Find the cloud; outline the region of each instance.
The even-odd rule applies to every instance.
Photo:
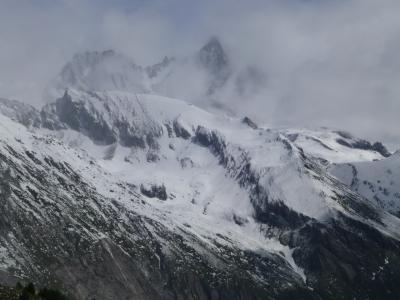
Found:
[[[2,96],[18,98],[35,103],[39,101],[41,91],[47,81],[57,73],[68,58],[76,51],[80,51],[90,44],[96,47],[94,24],[90,24],[94,17],[90,17],[70,4],[66,5],[62,2],[56,4],[49,1],[46,5],[39,1],[14,1],[0,0],[0,40],[1,44],[0,53],[0,83]]]
[[[210,35],[218,35],[226,47],[232,61],[238,69],[248,65],[256,66],[266,73],[266,86],[244,99],[232,90],[225,91],[220,100],[232,107],[240,114],[248,114],[262,123],[319,126],[325,125],[348,129],[363,136],[400,141],[398,114],[400,107],[399,95],[400,63],[399,53],[400,47],[400,2],[393,0],[311,0],[195,1],[170,0],[136,1],[121,0],[117,1],[63,0],[18,0],[0,0],[0,95],[24,100],[39,105],[43,87],[77,51],[113,48],[132,57],[138,63],[156,62],[165,55],[186,55],[196,50]]]
[[[398,128],[400,123],[396,113],[400,111],[399,92],[400,67],[398,53],[400,49],[400,22],[397,16],[400,11],[400,3],[395,1],[354,1],[309,1],[305,2],[285,1],[278,4],[270,2],[268,9],[254,10],[244,7],[239,12],[217,22],[216,27],[230,44],[237,61],[249,62],[262,67],[267,73],[268,82],[266,91],[255,96],[251,105],[243,104],[247,99],[236,99],[236,109],[252,115],[259,120],[272,123],[298,125],[323,125],[346,128],[367,137],[399,140]]]

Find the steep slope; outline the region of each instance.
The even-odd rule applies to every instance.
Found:
[[[32,106],[18,101],[0,98],[0,113],[10,118],[15,121],[20,123],[27,127],[39,127],[41,124],[41,119],[39,111]]]
[[[299,299],[321,299],[383,298],[396,299],[400,294],[399,219],[383,211],[328,174],[320,163],[288,138],[286,132],[260,128],[248,121],[216,116],[179,100],[149,95],[138,95],[125,92],[84,92],[71,89],[64,96],[46,106],[40,113],[41,120],[35,134],[1,116],[2,199],[4,216],[1,234],[3,282],[19,276],[45,284],[62,285],[79,297],[94,296],[98,299],[173,299],[276,299],[295,296]],[[128,144],[122,132],[130,132],[145,142]]]
[[[197,232],[191,227],[176,221],[139,194],[139,189],[133,184],[118,180],[95,162],[84,152],[69,148],[51,137],[31,134],[20,126],[1,116],[1,128],[2,138],[0,147],[2,219],[1,226],[1,278],[3,283],[24,280],[34,281],[40,284],[59,286],[80,298],[93,297],[97,299],[138,299],[207,298],[211,296],[226,299],[273,297],[291,291],[302,291],[307,294],[301,279],[279,251],[285,247],[275,249],[267,244],[252,250],[246,242],[247,238],[232,240],[225,236],[214,233],[208,236]]]
[[[400,217],[400,156],[398,151],[390,157],[379,161],[349,163],[345,164],[337,164],[330,167],[330,172],[353,190],[374,202],[380,207]]]
[[[98,93],[92,92],[82,93],[72,90],[69,92],[65,92],[63,97],[59,98],[56,102],[46,105],[41,112],[43,126],[52,129],[57,129],[66,127],[85,134],[92,139],[95,143],[108,145],[118,142],[122,145],[127,146],[134,146],[143,148],[146,144],[151,145],[156,137],[160,136],[161,130],[157,123],[148,117],[145,107],[143,107],[135,94],[130,94],[129,100],[123,93],[118,97],[109,97],[107,93]]]

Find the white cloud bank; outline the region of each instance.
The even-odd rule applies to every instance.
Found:
[[[0,96],[22,99],[35,104],[39,103],[44,85],[60,70],[62,66],[75,52],[113,48],[131,57],[139,63],[145,64],[157,61],[165,55],[184,55],[196,50],[211,34],[220,36],[234,64],[241,65],[253,64],[263,69],[267,77],[265,89],[250,99],[241,99],[233,94],[223,99],[236,109],[257,119],[269,123],[297,125],[333,126],[348,129],[364,136],[392,141],[400,141],[399,121],[400,101],[400,2],[396,0],[328,0],[210,1],[159,0],[155,1],[110,1],[70,0],[0,0]]]

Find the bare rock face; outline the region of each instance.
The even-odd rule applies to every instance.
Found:
[[[190,129],[186,128],[182,122],[179,118],[178,118],[173,121],[173,129],[176,136],[176,137],[180,137],[184,139],[189,139],[191,136]]]
[[[137,96],[133,95],[128,98],[123,96],[114,98],[110,97],[103,93],[94,93],[70,92],[66,91],[63,97],[57,99],[55,103],[47,104],[42,111],[43,126],[50,129],[67,128],[80,132],[93,140],[96,144],[105,145],[110,145],[117,142],[123,146],[143,148],[147,146],[151,148],[154,140],[161,134],[162,128],[154,122],[148,120],[145,114],[142,110]],[[61,124],[57,126],[51,126],[52,123]]]
[[[143,184],[140,186],[140,190],[142,194],[150,198],[157,198],[161,200],[167,200],[167,194],[165,186],[162,184],[163,185],[151,184]]]
[[[197,55],[197,59],[199,63],[208,73],[210,77],[210,85],[208,90],[208,94],[212,94],[215,90],[223,86],[228,79],[231,74],[231,70],[229,61],[227,56],[219,40],[215,37],[213,37],[201,48]]]
[[[182,168],[190,168],[194,167],[194,163],[190,157],[185,157],[181,159],[180,160],[180,164]]]
[[[256,123],[252,121],[249,117],[245,116],[247,117],[245,117],[242,119],[242,123],[243,123],[247,125],[253,129],[257,129],[258,127]]]
[[[63,97],[57,100],[55,104],[51,106],[54,108],[54,114],[58,117],[59,121],[65,124],[75,131],[84,132],[97,143],[108,145],[112,144],[116,142],[116,137],[108,124],[100,117],[96,115],[94,106],[86,107],[84,102],[74,102],[66,90]]]
[[[172,58],[168,58],[170,57],[165,56],[163,60],[160,62],[150,66],[147,66],[145,69],[149,78],[153,78],[158,76],[160,72],[161,72],[173,62],[175,60]]]
[[[336,141],[340,144],[347,147],[365,150],[370,150],[375,151],[379,153],[384,157],[389,157],[391,154],[381,142],[376,142],[372,144],[371,142],[361,139],[356,139],[347,133],[342,131],[338,131],[337,133],[343,138],[338,138]]]

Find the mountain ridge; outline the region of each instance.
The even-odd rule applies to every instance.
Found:
[[[392,206],[383,205],[356,188],[354,177],[359,182],[377,166],[383,173],[390,164],[397,163],[398,154],[390,155],[382,144],[368,142],[337,130],[275,129],[259,125],[246,116],[236,117],[213,113],[185,101],[155,94],[148,88],[162,76],[167,76],[176,60],[166,59],[150,68],[141,67],[112,51],[76,55],[74,66],[66,64],[59,86],[51,83],[59,95],[46,103],[41,110],[15,101],[0,99],[0,209],[3,217],[0,223],[0,283],[12,284],[21,280],[68,291],[70,297],[81,299],[93,296],[97,299],[309,299],[397,299],[400,295],[400,220]],[[218,79],[211,82],[217,90],[236,77],[218,40],[212,40],[199,53],[203,53],[203,64]],[[390,170],[384,184],[396,179],[397,169]],[[143,74],[149,74],[149,81],[141,81]]]

